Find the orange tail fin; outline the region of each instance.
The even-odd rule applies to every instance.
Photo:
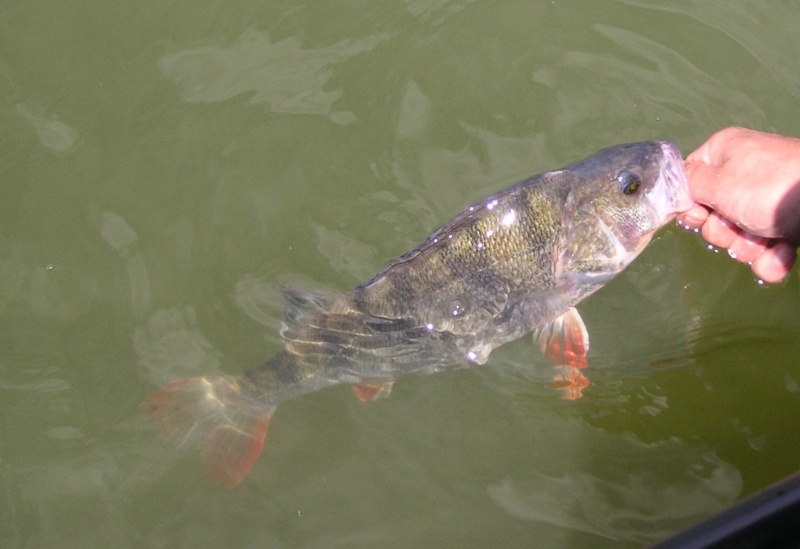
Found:
[[[139,405],[150,417],[158,423],[166,435],[180,439],[180,445],[193,442],[202,442],[202,455],[210,476],[215,480],[231,488],[239,484],[251,469],[262,449],[265,437],[274,408],[260,406],[242,394],[237,379],[230,377],[200,377],[173,380]]]

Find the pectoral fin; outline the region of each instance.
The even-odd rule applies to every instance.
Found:
[[[564,391],[564,398],[571,399],[580,398],[582,389],[589,385],[589,381],[579,370],[587,366],[587,353],[589,349],[589,339],[588,332],[580,315],[575,308],[570,308],[563,314],[551,322],[535,329],[532,335],[537,346],[545,356],[549,358],[559,371],[554,380],[554,385]]]
[[[589,347],[589,338],[587,329],[578,311],[573,307],[551,322],[535,329],[533,333],[534,340],[541,352],[546,356],[557,366],[567,365],[579,368],[585,367],[587,363],[586,357]]]
[[[390,396],[394,381],[391,382],[371,384],[367,383],[355,385],[352,386],[353,390],[358,398],[363,402],[378,400]]]
[[[551,386],[562,391],[562,398],[569,400],[575,400],[582,397],[582,390],[586,387],[590,385],[590,381],[585,377],[580,369],[573,366],[556,366],[558,372],[554,377]]]

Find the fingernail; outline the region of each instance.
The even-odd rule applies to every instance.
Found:
[[[676,219],[676,223],[681,227],[688,230],[692,230],[696,231],[700,229],[704,221],[690,215],[685,215]]]

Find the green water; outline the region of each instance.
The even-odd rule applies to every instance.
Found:
[[[735,124],[800,136],[800,8],[793,3],[710,1],[388,1],[130,2],[11,0],[0,5],[0,544],[4,547],[638,547],[703,518],[798,469],[800,382],[800,286],[796,272],[782,285],[765,288],[723,252],[709,251],[699,237],[670,226],[624,274],[580,307],[592,335],[591,386],[581,401],[565,402],[548,385],[547,366],[526,338],[496,351],[486,367],[399,380],[390,399],[363,405],[343,386],[282,404],[268,432],[266,451],[243,484],[231,492],[207,480],[197,451],[161,442],[136,405],[170,378],[244,371],[278,350],[281,307],[276,285],[345,289],[368,277],[471,202],[524,176],[559,167],[617,142],[673,138],[686,154],[718,128]]]

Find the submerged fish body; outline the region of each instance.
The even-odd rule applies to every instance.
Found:
[[[671,142],[644,142],[611,147],[567,168],[535,176],[468,207],[417,247],[388,263],[376,276],[344,294],[284,290],[287,304],[282,331],[284,349],[260,366],[237,377],[207,377],[175,380],[145,401],[142,407],[167,430],[184,439],[199,438],[203,445],[203,455],[212,476],[231,487],[241,482],[259,455],[273,410],[280,402],[333,384],[351,384],[362,401],[388,396],[395,378],[405,373],[430,373],[446,367],[485,363],[493,348],[532,332],[537,345],[562,371],[559,381],[568,398],[577,398],[588,382],[582,374],[589,342],[586,329],[574,306],[624,269],[642,250],[657,229],[691,205],[681,155]]]

